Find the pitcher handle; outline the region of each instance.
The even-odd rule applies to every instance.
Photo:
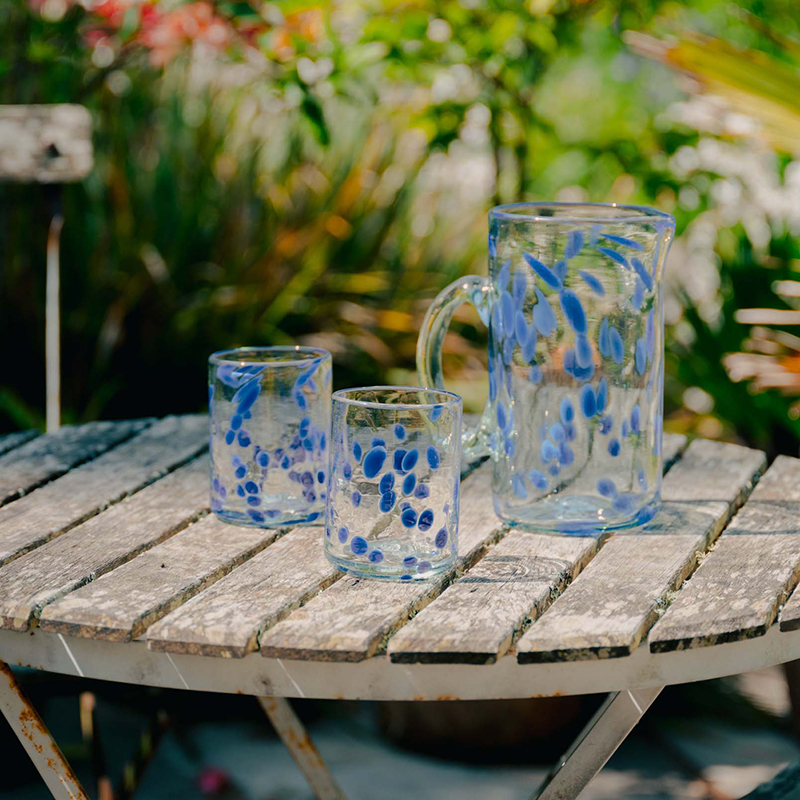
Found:
[[[487,279],[476,275],[470,275],[453,282],[439,293],[426,313],[417,343],[416,358],[418,377],[421,386],[428,388],[444,389],[442,365],[442,351],[444,339],[455,311],[463,302],[469,302],[474,306],[482,322],[488,327],[491,310],[491,285]],[[489,401],[486,405],[477,426],[464,425],[462,436],[462,452],[470,460],[489,454]]]

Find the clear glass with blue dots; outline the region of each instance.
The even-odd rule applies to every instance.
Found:
[[[505,520],[538,530],[580,533],[624,528],[650,521],[659,508],[662,470],[661,447],[663,413],[663,308],[661,278],[674,231],[673,217],[649,208],[601,204],[525,203],[496,207],[489,212],[489,277],[467,276],[448,287],[435,300],[424,322],[418,349],[419,379],[433,386],[442,386],[441,351],[446,329],[456,304],[472,301],[489,328],[488,354],[489,398],[478,430],[465,432],[465,448],[487,445],[493,461],[493,491],[496,513]]]
[[[409,387],[368,387],[340,391],[333,393],[330,461],[325,538],[326,555],[341,570],[362,577],[390,578],[404,581],[428,579],[452,567],[457,554],[462,404],[461,398],[449,392]]]
[[[281,347],[245,347],[214,353],[209,360],[209,387],[211,511],[226,522],[257,527],[278,527],[307,523],[322,524],[325,513],[330,426],[331,356],[326,350],[285,345]]]

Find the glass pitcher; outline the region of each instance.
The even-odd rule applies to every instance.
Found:
[[[646,207],[599,204],[525,203],[494,207],[489,213],[489,277],[467,276],[444,288],[427,312],[416,350],[420,385],[444,389],[441,364],[443,338],[457,305],[471,301],[488,328],[489,397],[478,427],[464,430],[464,452],[472,458],[489,452],[493,461],[493,491],[495,510],[502,519],[536,529],[577,533],[624,528],[651,520],[660,505],[663,402],[663,311],[661,278],[674,231],[672,216]]]

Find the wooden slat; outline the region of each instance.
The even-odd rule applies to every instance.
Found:
[[[542,617],[519,641],[517,648],[520,664],[630,655],[656,620],[668,597],[694,569],[699,558],[745,500],[766,464],[764,453],[734,445],[695,439],[682,459],[665,477],[662,491],[664,502],[661,512],[651,523],[633,531],[621,533],[610,539],[587,568]]]
[[[125,443],[0,509],[0,566],[54,538],[126,496],[135,492],[198,454],[207,447],[208,425],[206,416],[166,417]]]
[[[38,431],[34,430],[26,430],[0,435],[0,456],[40,435]]]
[[[508,650],[516,633],[543,612],[557,592],[584,567],[597,549],[598,541],[595,537],[566,537],[512,530],[463,577],[452,585],[391,638],[388,649],[392,661],[398,663],[462,663],[485,664],[493,663]]]
[[[50,105],[0,105],[0,180],[7,179],[26,182],[63,183],[82,180],[91,171],[93,163],[92,130],[91,116],[85,107],[73,104],[54,104]]]
[[[598,540],[590,537],[566,537],[512,531],[482,560],[462,578],[451,586],[390,640],[388,651],[392,661],[402,663],[492,663],[507,651],[514,641],[548,606],[589,561],[597,550]],[[674,461],[686,445],[686,437],[665,435],[665,465]]]
[[[229,657],[242,657],[257,648],[259,634],[295,609],[308,598],[334,581],[341,573],[326,560],[322,544],[323,529],[319,527],[295,528],[263,551],[153,625],[147,632],[148,647],[152,650]]]
[[[370,657],[384,648],[391,635],[441,593],[453,576],[447,575],[426,582],[392,583],[346,577],[261,637],[262,655],[286,658],[340,661],[357,661]],[[461,493],[459,561],[458,570],[468,569],[502,533],[502,522],[494,515],[491,496],[491,464],[486,464],[464,482]],[[571,539],[568,544],[550,544],[549,578],[556,585],[573,575],[591,555],[595,545],[593,540]],[[687,442],[682,435],[666,434],[664,438],[665,463],[678,457]],[[546,537],[520,538],[520,558],[530,563],[530,548],[544,547]],[[476,641],[476,650],[465,650],[460,656],[467,661],[491,660],[492,654],[480,650],[487,645]],[[486,565],[501,580],[508,581],[508,567],[499,561]],[[526,587],[533,598],[527,609],[534,607],[536,594],[545,592],[543,584],[533,582]],[[500,559],[513,549],[516,538],[498,552]],[[515,603],[525,605],[524,589],[516,593]],[[564,554],[568,551],[573,555],[572,563],[564,564]],[[507,632],[499,635],[498,651],[502,649]],[[544,582],[546,575],[538,570],[534,573]],[[549,598],[542,597],[543,608]],[[440,657],[433,655],[430,660],[436,661]]]
[[[0,627],[24,631],[33,624],[45,605],[107,572],[173,535],[200,516],[208,504],[208,458],[202,457],[170,474],[50,542],[0,568]]]
[[[441,592],[453,573],[426,581],[394,582],[375,580],[364,580],[346,576],[274,627],[263,634],[260,640],[262,654],[270,657],[333,661],[360,661],[379,651],[393,632]],[[485,464],[463,482],[461,496],[458,569],[467,569],[502,535],[503,525],[494,513],[491,495],[491,464]]]
[[[734,519],[706,558],[653,629],[649,638],[651,652],[664,652],[750,638],[763,635],[775,619],[780,605],[796,585],[800,574],[800,460],[780,456],[772,465],[758,484],[748,501]]]
[[[203,518],[158,546],[154,547],[108,573],[47,606],[40,617],[39,624],[42,629],[67,635],[126,642],[140,635],[148,626],[227,574],[263,549],[277,537],[279,531],[229,525],[212,515]]]
[[[136,420],[116,422],[93,422],[78,426],[67,426],[54,433],[40,436],[0,457],[0,506],[63,474],[77,465],[94,458],[147,427],[153,420]]]

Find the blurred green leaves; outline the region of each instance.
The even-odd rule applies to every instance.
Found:
[[[761,124],[760,133],[778,150],[800,154],[800,74],[797,63],[788,63],[783,59],[755,50],[737,48],[723,40],[695,35],[688,35],[675,42],[666,42],[631,32],[625,38],[634,49],[688,74],[698,81],[702,90],[725,98],[736,110]],[[786,55],[795,58],[800,57],[800,43],[785,40],[786,44]]]
[[[376,383],[412,373],[416,333],[431,296],[458,275],[485,269],[485,213],[491,204],[532,198],[651,203],[675,213],[682,231],[712,202],[704,189],[691,206],[679,201],[687,180],[672,173],[669,160],[681,147],[697,144],[698,133],[663,119],[664,109],[681,95],[662,66],[633,57],[619,31],[690,21],[730,27],[737,42],[750,45],[751,28],[706,0],[682,4],[643,0],[581,2],[577,0],[354,0],[350,2],[214,3],[214,10],[236,34],[225,55],[190,46],[158,70],[138,38],[145,15],[125,14],[100,51],[90,14],[74,6],[58,21],[47,21],[23,0],[0,4],[1,102],[84,101],[95,118],[96,170],[84,184],[66,189],[63,252],[64,404],[68,420],[201,410],[205,402],[205,356],[223,346],[301,341],[327,347],[335,353],[337,386]],[[0,391],[0,428],[40,421],[43,407],[43,301],[46,207],[36,187],[0,187],[1,337],[14,345],[12,378]],[[719,360],[734,348],[739,327],[729,317],[745,296],[752,303],[755,255],[724,285],[726,326],[721,333],[688,308],[685,319],[697,328],[693,346],[675,338],[669,386],[673,424],[681,424],[680,397],[686,385],[706,386],[729,425],[725,432],[764,440],[784,434],[783,404],[759,397],[760,422],[748,426],[742,385],[732,387]],[[459,313],[447,341],[448,367],[455,385],[472,388],[484,380],[485,331],[475,318]]]
[[[326,123],[321,105],[312,95],[306,93],[303,98],[301,105],[301,109],[305,117],[308,122],[314,137],[320,145],[327,146],[330,142],[330,134]]]
[[[800,339],[790,333],[763,327],[745,328],[740,321],[769,327],[794,318],[784,297],[772,290],[797,278],[791,267],[800,255],[796,239],[774,222],[767,252],[757,253],[744,230],[722,231],[737,244],[735,251],[718,246],[722,262],[718,324],[711,325],[688,298],[684,298],[684,321],[693,329],[693,341],[687,346],[675,343],[674,374],[685,384],[701,386],[715,399],[715,413],[732,428],[728,435],[738,435],[769,450],[795,452],[800,432],[800,402],[791,400],[800,394]],[[762,139],[778,151],[800,156],[800,43],[771,28],[767,20],[743,10],[740,16],[761,48],[745,47],[718,38],[691,33],[664,40],[629,31],[624,38],[633,49],[692,78],[692,91],[721,98],[730,110],[751,121],[749,126],[739,126],[739,135]],[[725,130],[726,135],[736,137],[738,132]]]

